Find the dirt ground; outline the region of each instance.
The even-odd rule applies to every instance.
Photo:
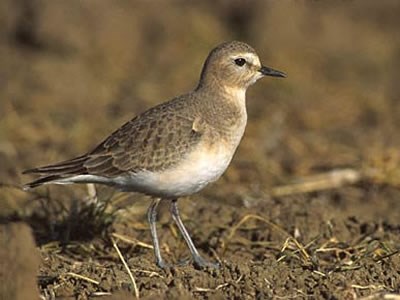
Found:
[[[88,1],[5,0],[0,3],[0,248],[0,299],[135,299],[137,294],[145,299],[400,299],[400,134],[400,88],[398,82],[400,75],[400,3],[396,1],[200,1],[196,2]],[[20,186],[32,178],[20,174],[25,169],[73,157],[87,151],[124,122],[149,107],[191,89],[196,84],[202,64],[209,50],[220,42],[234,39],[242,40],[254,46],[265,64],[288,73],[286,80],[264,79],[247,92],[249,122],[245,136],[229,169],[219,181],[197,194],[179,201],[183,220],[204,257],[222,264],[220,269],[197,270],[190,263],[161,270],[155,265],[145,213],[150,199],[138,194],[118,193],[104,187],[96,187],[97,200],[86,186],[50,186],[23,193]],[[169,263],[179,263],[190,256],[168,213],[168,202],[161,206],[159,229],[162,254]]]

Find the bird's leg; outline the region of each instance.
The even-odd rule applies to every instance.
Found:
[[[218,268],[219,266],[218,264],[209,262],[204,259],[200,255],[193,242],[191,238],[180,217],[179,210],[177,204],[177,199],[173,199],[171,202],[171,206],[170,208],[171,214],[173,219],[177,225],[180,231],[183,236],[186,243],[190,251],[194,261],[194,264],[199,267],[211,267]]]
[[[150,227],[152,240],[153,244],[156,261],[157,266],[163,269],[167,267],[163,259],[162,260],[159,243],[156,227],[157,215],[157,209],[159,204],[161,200],[160,198],[153,198],[147,212],[147,216]]]

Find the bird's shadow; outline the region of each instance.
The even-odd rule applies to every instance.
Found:
[[[37,245],[42,246],[52,242],[57,242],[61,245],[66,245],[72,242],[85,242],[90,241],[97,237],[106,237],[109,229],[115,219],[116,213],[116,209],[111,206],[109,201],[99,201],[95,199],[83,201],[80,199],[75,198],[71,200],[66,205],[63,200],[58,200],[51,197],[48,188],[43,192],[32,192],[33,198],[29,201],[34,204],[35,208],[29,213],[17,213],[8,216],[0,217],[0,224],[18,221],[22,221],[31,226]]]

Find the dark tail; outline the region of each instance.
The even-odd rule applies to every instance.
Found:
[[[43,184],[58,180],[59,179],[63,177],[56,175],[51,175],[49,176],[45,176],[33,181],[23,185],[23,190],[25,190],[25,191],[39,186]]]
[[[41,176],[41,177],[31,182],[24,185],[23,188],[25,190],[31,189],[46,183],[49,183],[63,178],[67,178],[76,175],[87,174],[87,170],[84,166],[85,161],[89,158],[85,155],[76,158],[58,163],[51,165],[30,169],[23,171],[23,174],[37,174]]]

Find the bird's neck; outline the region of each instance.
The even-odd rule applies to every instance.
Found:
[[[235,130],[243,131],[247,121],[246,100],[245,101],[246,89],[242,89],[233,87],[218,85],[220,86],[214,85],[209,87],[205,86],[196,89],[197,97],[198,101],[204,105],[200,105],[204,109],[203,114],[209,118],[207,122],[218,130],[226,131]],[[203,104],[206,100],[206,105]]]
[[[239,107],[245,110],[245,104],[246,93],[247,87],[239,87],[235,85],[228,85],[220,80],[212,77],[205,80],[201,80],[195,91],[200,94],[204,93],[207,94],[212,94],[213,97],[209,97],[209,99],[218,99],[218,102],[226,102],[236,107]]]
[[[224,89],[223,93],[225,96],[225,100],[233,103],[244,109],[246,108],[246,88],[233,87],[225,86]]]

